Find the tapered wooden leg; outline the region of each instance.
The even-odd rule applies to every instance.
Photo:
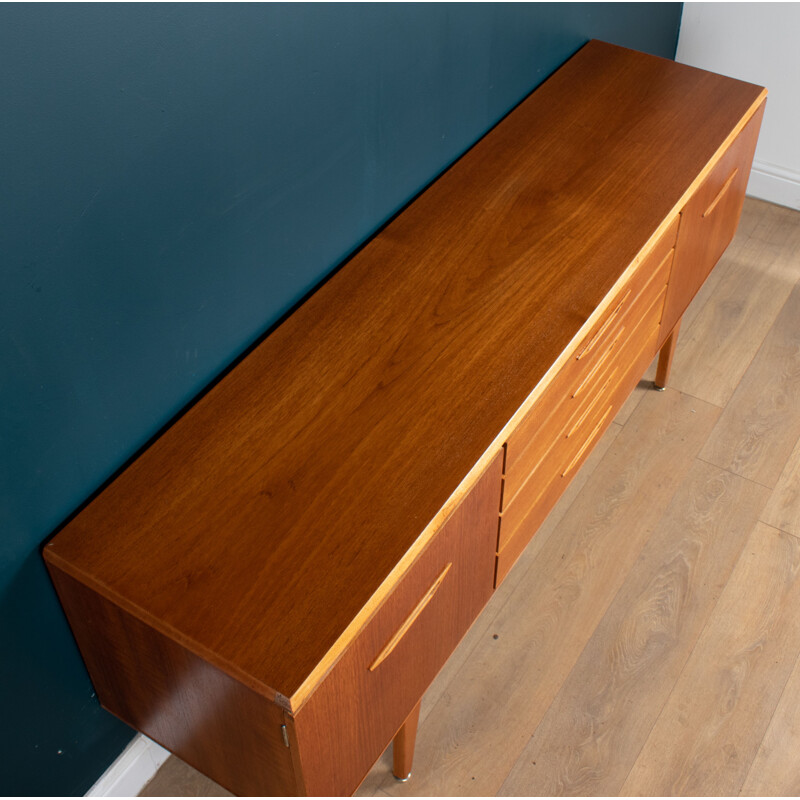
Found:
[[[405,783],[410,777],[421,704],[421,700],[405,721],[393,740],[393,774],[397,780]]]
[[[681,322],[680,318],[672,331],[663,344],[659,354],[656,376],[654,384],[654,388],[662,392],[666,386],[670,373],[674,354]]]

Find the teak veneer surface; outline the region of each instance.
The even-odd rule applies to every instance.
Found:
[[[326,658],[364,619],[377,591],[390,586],[502,443],[510,422],[590,317],[595,320],[610,289],[677,212],[723,148],[762,102],[764,89],[599,42],[591,42],[447,171],[190,410],[59,534],[45,550],[49,561],[241,681],[297,711]]]

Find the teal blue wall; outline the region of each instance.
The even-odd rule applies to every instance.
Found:
[[[592,36],[669,57],[674,56],[681,4],[293,5],[21,5],[0,5],[0,590],[2,726],[0,794],[82,794],[121,750],[133,732],[99,708],[40,560],[39,546],[52,531],[216,375],[385,221]]]

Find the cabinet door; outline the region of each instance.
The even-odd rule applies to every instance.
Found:
[[[674,262],[670,279],[661,333],[663,342],[672,330],[732,239],[738,224],[764,109],[763,102],[682,211]]]
[[[305,791],[309,795],[350,795],[383,752],[492,594],[503,457],[499,454],[438,532],[370,621],[295,715],[295,726]]]

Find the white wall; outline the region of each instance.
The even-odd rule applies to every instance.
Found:
[[[765,86],[770,91],[747,194],[800,210],[800,3],[687,3],[684,7],[676,57],[677,61]]]

